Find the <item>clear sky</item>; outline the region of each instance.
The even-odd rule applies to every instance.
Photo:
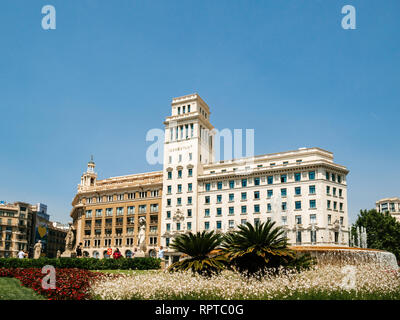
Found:
[[[61,0],[3,0],[0,4],[0,105],[1,113],[0,200],[47,203],[51,219],[67,223],[75,190],[91,154],[95,157],[99,179],[161,169],[160,165],[149,165],[146,161],[145,152],[150,143],[144,139],[149,129],[163,127],[162,122],[169,113],[171,97],[198,92],[211,108],[211,121],[216,128],[253,128],[255,132],[255,154],[262,154],[292,150],[301,147],[320,147],[333,152],[336,162],[348,167],[348,200],[350,221],[354,220],[360,208],[373,208],[376,200],[383,197],[400,196],[400,0],[345,0],[284,0],[208,0],[112,1],[90,0],[69,1]],[[343,30],[341,8],[348,3],[356,8],[356,30]],[[42,6],[52,4],[56,10],[56,30],[42,30]]]

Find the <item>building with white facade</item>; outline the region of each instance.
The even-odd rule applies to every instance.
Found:
[[[396,197],[391,197],[393,198],[387,198],[381,199],[376,202],[376,209],[377,211],[382,213],[389,212],[396,220],[400,222],[400,198]]]
[[[224,161],[215,161],[215,146],[219,146],[219,138],[210,122],[210,109],[197,93],[173,99],[171,114],[164,122],[165,129],[163,181],[161,222],[161,244],[167,248],[166,253],[167,264],[178,259],[179,255],[168,248],[173,238],[182,233],[209,230],[224,232],[235,229],[238,225],[246,222],[257,223],[270,219],[283,226],[291,244],[300,245],[348,246],[347,177],[348,171],[346,167],[335,163],[331,152],[318,148],[301,148],[297,150]]]

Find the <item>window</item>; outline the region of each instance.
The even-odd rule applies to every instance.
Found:
[[[222,195],[217,195],[217,197],[216,198],[218,199],[216,199],[217,203],[221,203],[222,201]]]
[[[117,200],[121,201],[124,200],[124,194],[118,194],[117,196]]]
[[[192,183],[188,183],[188,192],[192,192]]]
[[[178,170],[178,178],[182,178],[182,170]]]
[[[181,230],[181,223],[177,222],[179,223],[176,223],[176,230],[179,231]]]
[[[267,183],[269,184],[273,184],[273,176],[268,176],[267,179]]]
[[[315,185],[311,185],[310,187],[309,185],[309,194],[315,194],[316,192]]]
[[[92,210],[86,210],[85,216],[87,217],[85,218],[91,218],[92,216]]]
[[[246,192],[242,192],[241,195],[241,200],[243,201],[247,200],[247,193]]]
[[[331,216],[332,215],[328,214],[328,224],[331,224]]]
[[[333,196],[336,196],[336,189],[337,188],[333,187],[332,192]]]
[[[228,224],[230,229],[233,229],[234,227],[234,220],[229,220]]]
[[[327,170],[326,172],[326,180],[329,180],[330,176],[329,172]]]
[[[205,204],[209,204],[210,202],[210,196],[205,196]]]
[[[217,216],[221,216],[222,214],[222,208],[217,208],[216,210],[216,214]]]
[[[283,216],[281,217],[282,225],[287,225],[287,217],[286,216]]]
[[[295,208],[296,210],[300,210],[301,208],[301,201],[296,201],[295,204]]]
[[[232,193],[230,194],[229,195],[229,202],[233,202],[234,200],[234,194]]]
[[[309,180],[315,180],[315,171],[311,171],[307,174],[309,175]]]
[[[331,177],[333,182],[337,181],[336,180],[336,176],[333,172],[331,175]]]
[[[295,180],[296,181],[301,181],[301,173],[296,173],[294,174]]]
[[[254,199],[256,200],[260,199],[260,192],[258,191],[254,191]]]
[[[247,223],[247,219],[241,219],[241,224],[243,225]]]
[[[146,211],[147,205],[139,205],[139,213],[146,213]]]
[[[344,190],[340,189],[339,190],[339,197],[342,197],[342,191]]]
[[[217,189],[220,190],[222,189],[222,182],[218,182],[217,185]]]
[[[288,175],[284,174],[282,175],[281,176],[281,183],[286,183],[287,181],[287,176]]]
[[[255,206],[254,204],[254,213],[260,213],[260,205],[256,204]]]
[[[340,225],[343,225],[344,219],[344,217],[340,217]]]
[[[341,183],[342,179],[341,175],[338,175],[337,178],[337,182],[340,183]]]
[[[128,215],[136,213],[135,212],[135,207],[133,206],[129,206],[127,209],[127,213]]]
[[[254,221],[254,225],[258,225],[260,223],[260,219],[259,218],[255,218]]]
[[[178,193],[182,193],[182,186],[183,185],[179,184],[177,186],[177,191]]]
[[[229,209],[229,215],[233,215],[234,213],[234,207],[229,207],[228,211]]]
[[[222,222],[220,221],[216,221],[216,226],[217,230],[222,228]]]
[[[342,211],[343,211],[343,203],[340,203],[339,206],[339,210]]]
[[[107,201],[109,201],[109,202],[113,201],[113,197],[114,196],[111,195],[107,196]]]
[[[296,224],[302,224],[302,217],[300,215],[296,215],[295,218]]]
[[[188,217],[192,217],[192,209],[187,209],[187,215]]]
[[[260,178],[256,177],[258,178],[254,178],[254,185],[256,186],[260,185]]]
[[[247,212],[247,206],[241,206],[241,212],[242,214],[246,214]]]
[[[316,200],[310,200],[309,203],[311,209],[317,208],[316,207]]]
[[[271,198],[273,194],[273,190],[271,189],[269,190],[267,190],[267,198]]]
[[[187,230],[191,230],[192,228],[192,223],[191,222],[187,222]]]
[[[242,179],[241,184],[242,182],[242,187],[247,187],[247,179]]]
[[[208,217],[210,216],[210,209],[205,209],[205,216]]]
[[[171,206],[171,199],[167,199],[167,206]]]
[[[333,209],[336,210],[337,210],[337,203],[335,200],[333,203]]]
[[[301,195],[301,187],[295,187],[295,195]]]
[[[119,215],[123,215],[123,207],[118,207],[116,210],[116,214]]]
[[[168,185],[170,186],[167,186],[167,194],[171,194],[172,190],[172,186]]]
[[[181,198],[177,198],[177,205],[180,206],[182,202],[181,203]]]
[[[172,179],[172,172],[170,171],[168,171],[168,179]]]
[[[210,191],[210,188],[211,184],[210,183],[206,183],[205,185],[205,189],[206,191]]]
[[[281,191],[281,195],[282,197],[286,197],[287,195],[287,189],[286,188],[282,188]]]
[[[311,214],[310,217],[310,222],[311,224],[316,223],[316,215],[315,214]]]
[[[267,206],[267,212],[271,212],[272,211],[272,207],[270,203],[268,203]]]
[[[327,209],[330,209],[331,207],[331,200],[327,200]]]
[[[316,242],[316,230],[311,230],[310,233],[310,239],[312,244],[315,244]]]
[[[187,198],[187,202],[189,206],[190,205],[192,204],[192,197],[191,196]]]
[[[191,168],[189,169],[188,170],[188,176],[191,177],[192,177],[193,171]]]
[[[234,180],[230,180],[232,181],[229,181],[229,185],[230,189],[233,189],[235,185],[235,181]]]
[[[170,223],[167,223],[166,226],[166,231],[169,232],[170,230]]]
[[[287,203],[286,202],[282,202],[281,209],[282,207],[282,211],[286,211],[287,209]]]
[[[330,192],[330,186],[326,186],[326,192],[329,196]]]
[[[209,222],[205,222],[204,225],[205,230],[209,230],[209,226],[210,226]]]
[[[102,215],[102,209],[96,209],[96,214],[95,212],[96,217],[101,217]]]

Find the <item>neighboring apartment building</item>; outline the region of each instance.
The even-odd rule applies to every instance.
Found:
[[[42,256],[55,257],[48,248],[48,244],[55,241],[59,242],[59,247],[65,249],[65,242],[66,230],[58,232],[57,235],[49,233],[49,229],[52,224],[47,213],[47,206],[41,203],[34,205],[24,202],[6,203],[2,202],[0,205],[0,257],[16,257],[18,252],[22,250],[28,253],[29,257],[33,257],[33,247],[39,239],[42,243]]]
[[[156,205],[160,208],[154,216],[158,222],[152,229],[157,240],[147,239],[149,246],[165,246],[167,264],[179,259],[179,254],[168,248],[171,242],[178,234],[208,230],[226,232],[245,222],[258,223],[270,219],[284,227],[291,244],[301,245],[348,246],[347,168],[335,163],[331,152],[317,148],[301,148],[297,150],[224,161],[216,161],[215,151],[219,149],[220,141],[210,121],[210,109],[197,93],[172,99],[171,114],[165,121],[165,134],[163,171],[98,180],[93,161],[89,162],[87,172],[83,174],[73,205],[72,215],[79,240],[85,244],[85,255],[103,257],[108,247],[123,249],[123,254],[128,255],[137,242],[137,221],[142,213],[137,209],[142,205]],[[224,144],[230,141],[224,139]]]
[[[94,171],[95,165],[92,159],[88,164],[87,171],[82,176],[78,191],[72,203],[73,207],[71,214],[76,232],[76,244],[82,242],[84,256],[99,258],[108,258],[107,249],[110,248],[114,251],[117,247],[123,256],[130,257],[138,247],[139,219],[144,216],[146,223],[146,237],[147,255],[156,256],[156,250],[160,242],[159,232],[160,228],[161,194],[162,186],[162,172],[154,172],[115,177],[97,181],[97,175]]]
[[[57,257],[57,251],[60,251],[60,253],[64,253],[66,241],[65,240],[69,227],[68,225],[63,224],[56,222],[50,222],[48,225],[48,234],[47,251],[47,255],[49,258],[53,258]]]
[[[392,197],[394,198],[385,198],[377,201],[376,204],[376,210],[381,213],[388,212],[398,221],[400,222],[400,198],[396,197]]]
[[[19,202],[10,204],[2,202],[0,205],[0,258],[5,257],[16,257],[17,253],[22,250],[29,252],[31,248],[30,247],[34,240],[32,226],[33,226],[34,212],[37,208],[27,203]]]

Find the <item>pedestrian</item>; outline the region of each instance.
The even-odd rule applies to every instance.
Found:
[[[165,267],[164,252],[163,246],[160,246],[160,248],[158,252],[158,258],[161,259],[161,265],[160,263],[161,269],[164,269]]]
[[[18,255],[18,258],[21,259],[25,258],[27,255],[23,250],[20,250],[17,255]]]
[[[122,257],[122,255],[117,247],[113,254],[113,258],[116,259],[118,259]]]
[[[82,256],[82,243],[80,242],[76,249],[76,254],[77,258],[83,257]]]

